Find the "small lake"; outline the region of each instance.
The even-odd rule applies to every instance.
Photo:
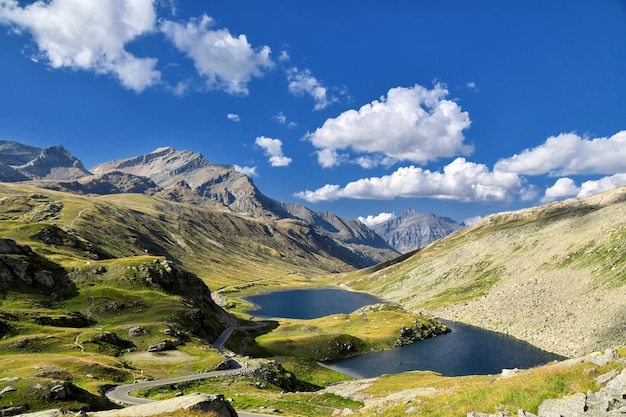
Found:
[[[497,374],[504,369],[520,368],[524,369],[563,359],[563,357],[537,348],[528,343],[503,334],[464,324],[441,320],[453,330],[449,333],[390,350],[370,353],[349,358],[325,362],[323,365],[356,378],[366,378],[389,374],[420,370],[434,371],[446,376]],[[278,291],[246,298],[259,308],[248,312],[258,317],[267,318],[278,317],[283,318],[310,319],[335,314],[347,314],[363,306],[381,302],[379,298],[367,294],[337,289],[315,289],[309,290]]]
[[[252,302],[257,308],[246,313],[262,318],[271,318],[276,317],[308,320],[333,314],[348,314],[363,306],[384,302],[383,300],[367,293],[355,292],[339,289],[326,288],[322,289],[312,289],[279,291],[246,297],[248,301]]]

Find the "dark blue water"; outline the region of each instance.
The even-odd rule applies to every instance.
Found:
[[[246,299],[255,305],[256,309],[246,312],[257,317],[266,318],[277,317],[299,319],[311,319],[334,314],[348,314],[363,306],[384,302],[380,299],[369,294],[337,289],[306,289],[299,290],[280,291],[247,297]]]
[[[324,362],[324,365],[356,378],[364,378],[417,370],[425,370],[437,372],[447,376],[498,374],[504,369],[518,368],[526,369],[564,358],[537,348],[525,342],[509,336],[460,323],[443,321],[453,330],[449,333],[390,350],[366,354],[344,359]],[[365,305],[381,302],[378,298],[366,294],[334,289],[299,290],[269,293],[247,298],[260,308],[249,313],[261,317],[275,317],[307,319],[342,313],[349,313]]]

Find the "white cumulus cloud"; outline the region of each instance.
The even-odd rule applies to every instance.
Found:
[[[232,121],[235,122],[239,122],[240,120],[240,118],[238,114],[230,113],[228,115],[227,113],[227,118]]]
[[[576,196],[580,190],[575,181],[570,178],[564,177],[565,178],[560,178],[550,187],[546,189],[544,196],[541,200],[542,203],[545,203],[562,199]]]
[[[248,41],[246,35],[233,36],[227,29],[212,29],[214,22],[211,17],[204,15],[202,17],[190,19],[187,23],[183,23],[166,20],[161,21],[160,28],[167,38],[181,51],[191,58],[198,73],[205,79],[206,85],[209,89],[224,89],[228,94],[243,95],[248,95],[248,83],[255,77],[262,77],[265,70],[273,68],[274,64],[270,57],[271,51],[267,45],[255,50]]]
[[[390,175],[360,179],[343,186],[329,184],[312,191],[308,190],[296,193],[295,196],[313,203],[324,201],[330,201],[343,198],[362,199],[392,199],[398,197],[424,197],[465,202],[480,201],[508,201],[512,199],[514,193],[521,190],[521,179],[514,173],[491,172],[485,165],[469,162],[462,158],[457,158],[445,167],[442,172],[434,172],[413,166],[399,168]]]
[[[610,176],[606,176],[598,180],[591,180],[583,182],[581,185],[579,193],[577,195],[578,198],[582,198],[586,197],[605,191],[609,190],[616,187],[626,185],[626,173],[621,173]]]
[[[359,221],[369,227],[372,227],[378,224],[389,221],[395,217],[394,213],[383,212],[376,215],[369,215],[365,217],[361,216],[357,217]]]
[[[260,147],[264,149],[265,155],[269,157],[269,161],[272,166],[288,166],[292,162],[291,158],[284,156],[282,149],[282,142],[278,139],[274,139],[262,136],[256,138],[255,143]]]
[[[41,54],[52,68],[69,68],[73,70],[86,70],[101,74],[109,74],[117,77],[124,87],[139,92],[160,82],[161,73],[155,69],[158,59],[137,57],[126,50],[126,44],[154,30],[156,22],[156,12],[153,0],[109,0],[105,1],[65,0],[37,1],[21,8],[17,0],[1,0],[0,5],[0,23],[12,25],[19,32],[31,33]],[[35,63],[40,59],[34,58]]]
[[[463,111],[455,101],[445,99],[449,92],[443,85],[437,84],[430,90],[419,85],[409,88],[399,87],[390,89],[386,96],[367,104],[356,110],[348,110],[336,117],[326,120],[323,126],[305,136],[318,150],[318,161],[322,167],[331,167],[351,160],[360,164],[364,167],[370,167],[380,163],[387,164],[396,161],[409,161],[422,164],[444,157],[451,157],[470,154],[474,148],[465,142],[463,131],[469,127],[471,122],[468,113]],[[349,152],[361,155],[361,159],[353,159]]]
[[[239,172],[251,177],[255,177],[258,175],[256,171],[257,167],[253,167],[245,166],[234,165],[234,169]]]
[[[545,203],[572,197],[583,198],[621,186],[626,185],[626,173],[620,173],[610,176],[606,176],[596,180],[588,180],[583,182],[580,187],[576,185],[575,181],[566,177],[558,179],[552,186],[547,188],[541,202]]]
[[[522,175],[541,175],[548,174],[557,176],[568,175],[597,174],[615,174],[626,172],[626,131],[621,131],[610,137],[604,137],[591,139],[583,138],[573,133],[568,133],[550,137],[541,145],[531,149],[527,149],[522,152],[511,157],[500,161],[495,165],[494,169],[503,172],[512,172]]]
[[[325,108],[337,100],[335,97],[329,97],[328,90],[311,73],[309,69],[300,70],[294,67],[287,70],[288,87],[290,92],[295,95],[309,94],[314,100],[315,104],[314,110],[320,110]]]

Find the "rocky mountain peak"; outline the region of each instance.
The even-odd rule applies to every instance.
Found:
[[[384,239],[388,244],[401,253],[406,253],[426,246],[438,239],[464,227],[464,225],[446,217],[439,217],[432,213],[423,214],[412,208],[405,211],[399,216],[373,226],[372,229]]]
[[[47,148],[39,148],[8,141],[0,141],[0,163],[5,165],[0,171],[0,180],[12,182],[30,180],[74,180],[91,174],[82,163],[61,145],[54,146]]]

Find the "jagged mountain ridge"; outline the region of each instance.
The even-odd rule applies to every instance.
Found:
[[[423,214],[418,212],[414,209],[408,209],[399,216],[384,222],[372,226],[371,229],[379,235],[392,247],[401,253],[406,253],[426,246],[435,241],[463,228],[464,225],[455,221],[450,218],[437,216],[433,213]]]
[[[211,205],[216,202],[237,213],[250,215],[254,217],[284,218],[289,216],[278,202],[263,195],[257,188],[249,177],[235,170],[232,165],[226,165],[214,164],[205,159],[202,154],[184,150],[178,151],[171,147],[163,147],[148,154],[127,159],[103,163],[93,168],[92,172],[97,175],[115,172],[135,175],[149,178],[163,189],[157,196],[176,199],[180,202],[190,202],[197,204],[202,201],[196,197],[205,198],[211,201]]]
[[[395,257],[399,254],[370,230],[355,221],[341,219],[331,213],[316,214],[308,209],[289,211],[295,205],[285,204],[264,195],[254,184],[251,178],[235,170],[232,165],[210,163],[202,154],[185,150],[178,151],[171,147],[159,148],[148,154],[101,164],[89,171],[82,169],[69,171],[67,165],[80,169],[83,165],[61,146],[48,148],[44,150],[15,142],[4,142],[0,149],[0,161],[5,161],[14,165],[0,165],[0,180],[8,182],[29,181],[39,187],[85,195],[91,194],[102,195],[133,193],[145,194],[160,199],[204,207],[212,210],[227,211],[242,216],[274,222],[286,219],[298,220],[307,224],[283,222],[281,228],[288,224],[296,228],[295,235],[300,234],[302,227],[311,227],[320,237],[318,250],[322,250],[355,267],[366,267]],[[49,174],[34,176],[33,172],[45,166]],[[16,164],[29,160],[21,166],[38,168],[27,170],[16,170]],[[325,217],[331,221],[312,221]]]
[[[0,179],[11,182],[34,180],[74,180],[91,174],[76,157],[72,156],[63,146],[59,145],[47,148],[39,148],[11,141],[0,141]]]

